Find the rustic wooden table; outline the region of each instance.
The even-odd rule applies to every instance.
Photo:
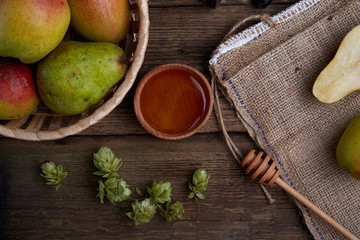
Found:
[[[176,62],[188,64],[198,69],[209,79],[208,62],[212,52],[227,32],[238,20],[254,14],[265,13],[272,15],[286,8],[295,2],[291,0],[273,0],[272,4],[264,9],[256,9],[249,0],[223,0],[217,10],[206,6],[205,1],[193,0],[149,0],[150,23],[150,37],[145,60],[135,84],[123,102],[103,120],[80,134],[55,141],[31,142],[0,137],[0,180],[1,184],[0,213],[0,239],[7,239],[260,239],[312,239],[296,207],[282,190],[275,186],[268,189],[272,197],[276,199],[275,203],[270,204],[257,184],[249,179],[238,165],[227,148],[222,134],[217,125],[214,114],[200,132],[186,139],[177,141],[167,141],[158,139],[146,133],[136,119],[133,108],[133,95],[138,82],[144,74],[154,67],[162,64]],[[109,203],[101,204],[96,197],[98,177],[92,174],[96,170],[92,163],[92,155],[103,145],[110,146],[113,150],[124,162],[120,174],[131,186],[133,190],[137,187],[143,190],[154,180],[171,181],[173,188],[173,199],[182,201],[185,209],[185,218],[168,224],[158,213],[149,224],[135,227],[124,213],[130,211],[131,200],[115,205]],[[236,117],[233,110],[226,100],[221,99],[227,127],[240,149],[246,152],[255,146]],[[58,192],[46,185],[40,175],[40,166],[46,159],[63,165],[69,174],[64,183],[64,189]],[[198,205],[196,201],[187,198],[187,183],[196,168],[206,168],[211,175],[205,199]]]

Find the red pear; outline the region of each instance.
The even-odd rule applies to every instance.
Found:
[[[5,60],[0,62],[0,119],[5,120],[20,118],[30,113],[39,105],[40,99],[37,91],[36,84],[33,70],[31,65],[25,64],[17,60],[13,59]]]
[[[124,39],[129,30],[131,21],[131,17],[130,4],[128,0],[68,0],[71,12],[71,24],[77,32],[89,40],[93,41],[117,43]]]

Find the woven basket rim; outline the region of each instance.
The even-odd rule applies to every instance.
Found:
[[[140,22],[138,36],[138,41],[136,49],[134,53],[134,59],[126,74],[125,79],[114,93],[112,97],[107,100],[104,104],[94,111],[94,113],[80,120],[75,124],[60,128],[56,130],[47,130],[35,132],[28,131],[24,129],[11,129],[3,125],[0,125],[0,134],[6,137],[14,138],[33,141],[52,140],[60,139],[68,136],[77,134],[83,131],[92,125],[98,122],[111,112],[114,108],[118,106],[133,85],[144,60],[146,50],[148,42],[149,28],[150,23],[149,21],[148,4],[147,0],[136,0],[136,4],[138,5],[139,12],[139,20]]]

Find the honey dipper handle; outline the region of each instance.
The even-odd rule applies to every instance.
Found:
[[[294,189],[281,179],[279,178],[274,182],[300,202],[306,206],[316,214],[319,216],[331,225],[349,239],[354,240],[359,240],[359,238],[357,237],[348,230],[345,228],[331,217],[324,212],[309,200]]]

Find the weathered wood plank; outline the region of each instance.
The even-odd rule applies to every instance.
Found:
[[[0,138],[0,164],[4,182],[7,186],[7,191],[2,190],[1,197],[4,201],[0,208],[2,232],[4,239],[161,239],[309,239],[309,234],[303,225],[295,207],[278,187],[269,188],[270,192],[277,201],[270,206],[258,185],[245,176],[229,152],[220,134],[200,134],[181,141],[164,141],[148,135],[139,136],[105,137],[75,136],[56,141],[38,142],[29,142],[25,144],[19,140]],[[138,187],[143,191],[154,179],[172,182],[173,199],[183,202],[186,213],[185,219],[168,223],[158,215],[148,224],[135,228],[132,223],[123,213],[130,211],[130,201],[123,202],[115,206],[109,203],[102,204],[95,198],[98,178],[91,173],[96,171],[92,163],[92,155],[102,145],[108,145],[125,162],[119,171],[121,175],[133,188]],[[39,176],[40,166],[47,159],[63,165],[69,174],[64,183],[64,187],[71,196],[63,190],[56,191],[45,184],[43,179]],[[205,168],[212,174],[206,193],[206,198],[198,206],[195,200],[188,199],[187,182],[196,168]],[[243,134],[232,135],[242,151],[248,151],[254,144]]]
[[[149,2],[149,6],[152,7],[169,7],[188,6],[205,6],[206,4],[206,0],[150,0]],[[221,2],[220,7],[224,6],[233,5],[252,5],[251,0],[221,0]],[[273,0],[272,3],[273,5],[294,3],[298,1],[296,0]]]
[[[145,60],[141,73],[146,72],[158,65],[176,61],[186,63],[195,67],[204,73],[208,73],[208,62],[214,50],[234,24],[246,17],[251,15],[264,13],[275,14],[291,5],[289,4],[284,4],[280,5],[270,5],[266,10],[258,9],[248,5],[228,6],[211,11],[205,7],[189,7],[167,8],[150,8],[150,35],[148,48],[146,53]],[[256,22],[250,22],[251,25]],[[170,15],[171,18],[165,17]]]

